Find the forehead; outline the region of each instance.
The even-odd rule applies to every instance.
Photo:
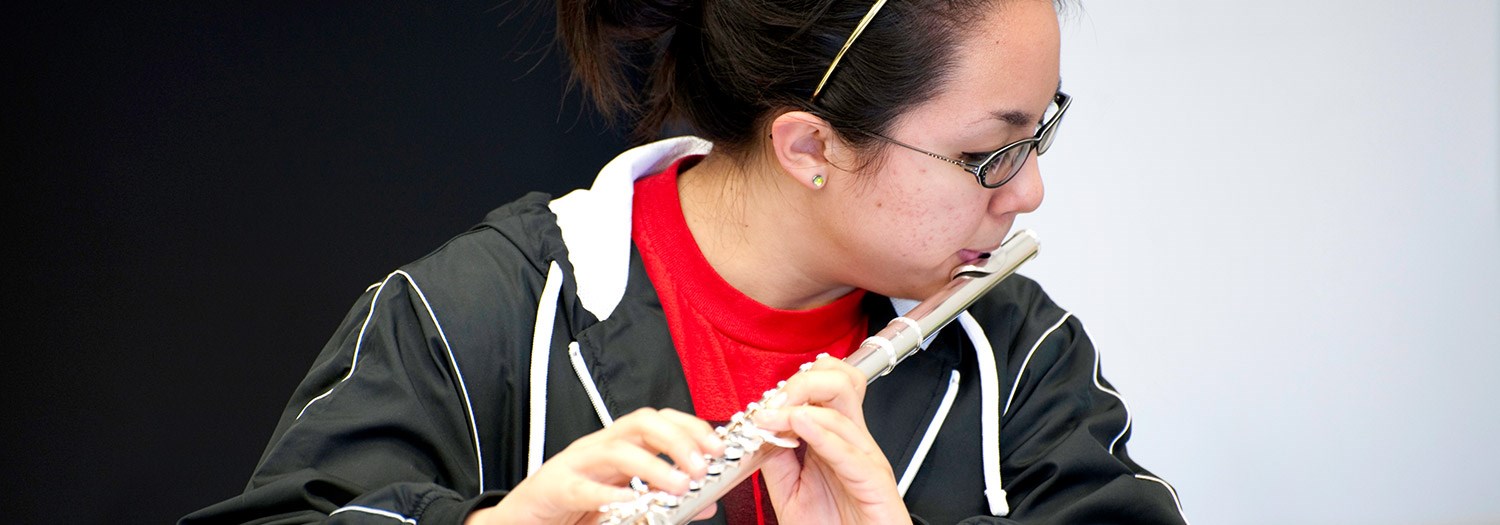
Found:
[[[921,105],[918,112],[939,115],[950,124],[994,120],[996,115],[1018,110],[1038,116],[1051,100],[1058,87],[1060,38],[1058,19],[1051,0],[995,0],[985,11],[984,15],[969,22],[960,29],[954,56],[954,67],[945,84],[932,99]]]

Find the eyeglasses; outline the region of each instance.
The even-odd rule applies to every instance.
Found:
[[[983,161],[971,162],[952,158],[909,145],[877,133],[870,132],[869,134],[886,141],[955,165],[974,175],[979,183],[985,188],[998,188],[1007,183],[1017,175],[1034,148],[1039,156],[1047,151],[1052,143],[1059,123],[1071,102],[1071,97],[1059,91],[1055,95],[1053,102],[1057,111],[1042,124],[1034,136],[1011,143],[989,153],[972,155],[976,158],[983,157]]]

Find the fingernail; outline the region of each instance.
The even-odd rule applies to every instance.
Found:
[[[779,410],[768,410],[762,412],[757,419],[757,425],[766,428],[780,428],[785,426],[781,424],[782,418],[782,412]]]
[[[690,467],[695,471],[701,471],[706,469],[707,463],[703,456],[694,454],[689,459]]]
[[[773,411],[784,406],[787,400],[787,395],[783,392],[779,392],[764,404],[764,408],[768,411]]]

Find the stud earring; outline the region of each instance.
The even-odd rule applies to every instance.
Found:
[[[819,174],[812,177],[812,183],[815,188],[821,188],[825,185],[826,181],[823,175]]]

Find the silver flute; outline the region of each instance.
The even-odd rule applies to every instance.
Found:
[[[631,483],[638,495],[633,500],[608,504],[600,508],[602,525],[685,524],[758,469],[777,449],[764,447],[795,448],[798,441],[755,427],[754,416],[778,398],[787,381],[783,381],[715,431],[725,444],[725,453],[719,457],[708,457],[708,473],[703,479],[691,482],[688,493],[681,496],[649,489],[638,481]],[[1039,245],[1036,234],[1028,229],[1014,234],[988,257],[968,262],[956,268],[949,283],[902,316],[897,317],[876,334],[868,338],[844,361],[860,371],[869,382],[887,374],[900,362],[920,349],[921,342],[937,332],[1037,253]],[[801,366],[801,372],[811,368],[812,362]]]

